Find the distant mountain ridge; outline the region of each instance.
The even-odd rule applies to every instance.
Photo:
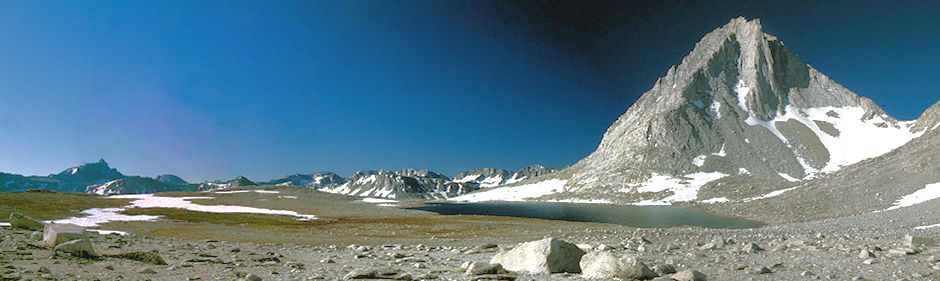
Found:
[[[462,195],[476,190],[514,182],[551,173],[556,170],[538,165],[531,165],[516,172],[495,168],[472,169],[460,174],[464,181],[456,181],[439,173],[425,169],[405,169],[393,172],[387,170],[371,171],[358,171],[347,180],[332,172],[324,171],[307,174],[293,174],[278,179],[256,183],[242,176],[228,181],[207,182],[199,184],[191,184],[179,177],[171,174],[163,174],[153,178],[138,176],[128,176],[109,166],[107,162],[102,159],[98,161],[68,168],[59,173],[46,176],[25,176],[0,172],[0,192],[13,192],[31,189],[43,189],[64,192],[78,192],[102,195],[151,193],[177,191],[200,191],[221,190],[251,186],[266,185],[303,187],[321,191],[351,195],[405,199],[440,199]]]
[[[453,182],[474,184],[482,188],[487,188],[516,183],[526,179],[529,179],[554,173],[557,169],[545,167],[537,164],[533,164],[515,172],[509,170],[496,168],[471,169],[461,173],[454,177]]]

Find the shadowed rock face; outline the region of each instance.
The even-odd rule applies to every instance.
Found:
[[[640,183],[655,175],[681,176],[696,173],[720,173],[726,175],[737,175],[767,182],[784,182],[812,178],[864,159],[849,159],[831,150],[840,148],[823,142],[847,135],[838,128],[850,121],[859,126],[890,129],[915,136],[920,133],[913,123],[894,120],[870,100],[856,95],[805,63],[775,37],[762,32],[760,21],[737,18],[704,36],[678,66],[673,66],[632,106],[609,127],[596,151],[569,168],[557,173],[554,177],[567,180],[567,191],[604,194],[630,184]],[[845,112],[859,113],[849,117]]]

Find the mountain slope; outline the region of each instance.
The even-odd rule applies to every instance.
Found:
[[[90,185],[86,187],[86,192],[99,195],[132,194],[142,194],[162,192],[183,191],[195,191],[196,187],[192,185],[182,184],[175,184],[163,182],[151,178],[145,177],[131,176],[104,183],[105,184]]]
[[[769,199],[757,200],[743,200],[728,193],[730,200],[727,204],[705,204],[699,206],[721,213],[774,222],[786,222],[814,220],[880,211],[926,200],[940,196],[940,192],[921,192],[918,200],[901,200],[928,186],[940,184],[940,101],[932,106],[916,121],[918,126],[926,130],[923,135],[892,151],[883,155],[856,163],[824,177],[804,182]]]

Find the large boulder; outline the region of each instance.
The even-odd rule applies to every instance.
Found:
[[[580,273],[581,269],[579,263],[580,259],[585,253],[575,245],[555,238],[544,238],[546,239],[522,243],[518,245],[512,250],[500,252],[491,259],[490,263],[496,264],[500,264],[507,270],[517,272],[524,272],[536,274],[541,273],[556,273],[563,272]]]
[[[43,231],[43,243],[46,247],[53,248],[60,244],[74,240],[83,239],[88,239],[83,228],[79,226],[67,224],[45,224]]]
[[[86,238],[79,239],[73,240],[56,245],[53,249],[57,252],[64,252],[72,255],[77,257],[88,258],[94,258],[98,256],[92,247],[91,242]]]
[[[12,227],[17,228],[28,230],[38,231],[43,229],[44,223],[40,221],[30,217],[24,215],[19,213],[14,212],[9,216],[9,221]]]
[[[592,252],[584,255],[581,259],[580,264],[583,277],[599,279],[611,279],[616,278],[632,280],[634,279],[645,280],[654,278],[659,276],[644,264],[629,256],[618,256],[608,252]]]

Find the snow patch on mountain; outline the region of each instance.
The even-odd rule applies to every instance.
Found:
[[[480,202],[483,201],[522,201],[526,199],[539,197],[563,191],[568,180],[552,179],[535,183],[516,186],[501,187],[489,190],[472,193],[448,199],[454,201]]]
[[[885,210],[891,210],[911,206],[938,198],[940,198],[940,182],[926,185],[923,189],[918,190],[908,195],[904,196],[894,203],[894,206],[890,207]]]
[[[727,174],[716,172],[707,173],[703,172],[699,172],[678,177],[658,174],[654,174],[644,182],[638,184],[626,185],[629,187],[618,190],[619,192],[630,193],[634,192],[643,193],[669,192],[673,194],[662,199],[652,200],[645,200],[635,203],[637,205],[669,205],[675,202],[684,202],[693,201],[697,198],[699,189],[710,182],[720,179],[728,175]]]
[[[766,194],[760,196],[742,199],[741,202],[746,202],[770,198],[778,196],[786,192],[796,189],[798,187],[790,187],[792,188],[787,188],[770,192]]]

